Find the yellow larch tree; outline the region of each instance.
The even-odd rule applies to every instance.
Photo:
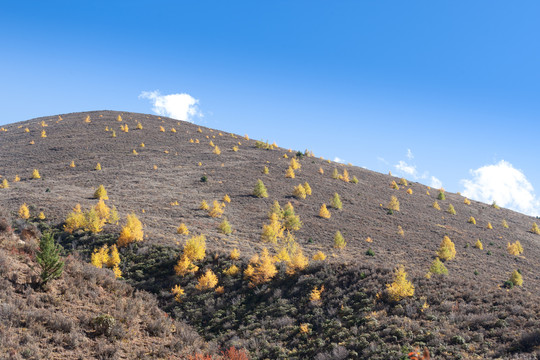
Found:
[[[204,275],[202,275],[198,280],[198,284],[194,287],[199,290],[204,290],[211,289],[215,288],[218,282],[218,279],[211,269],[207,269]]]
[[[319,217],[329,219],[331,217],[331,213],[328,210],[326,206],[327,205],[323,203],[320,209],[319,213]]]
[[[250,281],[250,286],[256,286],[267,282],[271,280],[277,273],[275,262],[272,256],[271,257],[267,248],[263,248],[262,252],[260,256],[257,255],[252,258],[249,264],[244,273],[245,277]]]
[[[386,284],[389,297],[392,301],[398,302],[404,298],[414,296],[414,286],[411,282],[407,280],[407,273],[403,265],[401,265],[396,268],[394,280],[391,284]]]
[[[455,258],[456,254],[455,245],[448,236],[445,235],[436,254],[441,259],[446,261],[447,260],[451,260]]]
[[[30,213],[27,205],[25,204],[27,203],[23,203],[20,207],[18,213],[18,214],[21,219],[25,219],[25,220],[29,218],[30,217]]]

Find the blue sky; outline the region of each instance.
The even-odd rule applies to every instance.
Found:
[[[537,142],[540,110],[540,48],[538,43],[540,3],[532,1],[413,1],[274,1],[270,2],[234,1],[24,1],[4,3],[0,12],[0,125],[39,116],[78,111],[106,109],[152,113],[152,100],[138,96],[144,91],[159,91],[161,95],[186,94],[198,101],[196,114],[190,120],[203,125],[273,141],[286,148],[313,150],[317,156],[340,160],[381,172],[389,172],[430,185],[435,176],[448,191],[460,191],[485,202],[492,202],[540,216],[540,204],[534,190],[540,188]]]

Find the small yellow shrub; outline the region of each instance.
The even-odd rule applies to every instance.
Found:
[[[303,270],[307,267],[309,263],[308,258],[304,255],[302,250],[300,246],[296,244],[291,246],[290,257],[290,261],[288,261],[286,265],[287,267],[286,274],[290,275]]]
[[[277,243],[277,240],[283,236],[284,229],[281,224],[281,223],[277,214],[272,214],[270,217],[270,224],[263,224],[263,231],[261,235],[261,241],[268,242]]]
[[[345,248],[347,243],[346,242],[340,231],[337,231],[334,237],[334,248],[341,250]]]
[[[198,280],[198,284],[194,287],[199,290],[204,290],[211,289],[215,288],[218,282],[217,276],[214,274],[212,270],[208,269],[209,270],[206,270],[205,274],[201,276]]]
[[[438,251],[437,252],[437,256],[445,261],[454,259],[456,255],[455,245],[448,236],[444,236],[443,241],[442,241]]]
[[[223,273],[228,276],[234,276],[240,273],[240,269],[235,265],[231,265],[228,269],[224,270]]]
[[[326,206],[326,204],[323,204],[320,209],[319,214],[320,217],[325,218],[327,219],[331,217],[331,213],[328,210]]]
[[[305,182],[303,185],[306,195],[312,195],[312,190],[308,182]]]
[[[338,193],[334,193],[334,195],[331,201],[331,207],[335,209],[340,210],[342,209],[342,203],[340,197]]]
[[[513,285],[517,286],[521,286],[523,285],[523,281],[522,276],[517,270],[514,270],[510,277],[509,281],[511,281]]]
[[[516,256],[522,254],[523,252],[523,248],[519,240],[514,243],[508,243],[507,247],[507,251],[511,254]]]
[[[107,192],[103,185],[100,185],[96,190],[94,193],[94,197],[95,199],[99,199],[108,200],[109,199],[107,193]]]
[[[399,265],[396,269],[394,280],[391,284],[386,284],[390,300],[398,302],[404,298],[414,296],[414,286],[411,282],[407,280],[407,274],[405,270],[403,265]]]
[[[231,252],[229,256],[230,259],[233,260],[238,260],[240,257],[240,251],[236,248],[234,248]]]
[[[449,204],[447,211],[449,213],[453,215],[456,215],[456,212],[452,204]]]
[[[172,294],[176,296],[174,298],[176,302],[180,302],[182,301],[181,299],[185,292],[183,288],[179,285],[175,285],[171,290]]]
[[[540,236],[540,230],[539,226],[538,226],[535,221],[535,224],[534,222],[530,231],[535,234],[539,234]]]
[[[438,210],[442,209],[440,207],[440,206],[436,200],[433,204],[433,207]]]
[[[209,209],[209,205],[207,204],[206,200],[203,200],[200,204],[199,209],[203,210],[207,210]]]
[[[271,280],[277,273],[274,259],[270,256],[268,250],[264,247],[260,256],[256,255],[251,259],[250,263],[244,272],[244,276],[250,281],[250,286],[256,286],[267,282]]]
[[[32,175],[32,179],[40,179],[41,177],[39,171],[36,169],[34,169]]]
[[[314,287],[310,293],[310,301],[315,302],[317,302],[321,300],[321,296],[325,289],[323,284],[321,287]]]
[[[222,234],[229,235],[232,233],[232,229],[230,223],[225,219],[220,223],[219,228],[219,230]]]
[[[108,263],[109,257],[109,250],[107,245],[105,245],[100,248],[95,248],[92,254],[91,255],[91,264],[97,268],[101,268]]]
[[[301,168],[301,164],[295,159],[297,158],[291,158],[290,163],[290,167],[294,170],[300,169]]]
[[[476,243],[475,244],[475,248],[477,248],[481,250],[483,250],[483,245],[480,239],[477,239]]]
[[[223,215],[224,211],[225,205],[224,203],[221,203],[214,199],[212,209],[211,207],[208,213],[209,216],[215,218],[219,218]]]
[[[192,238],[188,239],[183,249],[183,254],[191,261],[201,260],[205,257],[206,251],[206,240],[205,236],[201,234],[201,235],[190,237]]]
[[[253,191],[253,195],[256,197],[260,198],[264,198],[268,197],[267,189],[266,188],[262,180],[258,179],[258,180]]]
[[[227,194],[223,197],[223,201],[227,203],[230,203],[231,201],[231,200],[228,194]]]
[[[194,273],[198,271],[198,267],[192,263],[192,261],[184,254],[183,254],[178,261],[174,268],[175,273],[179,276],[183,276],[189,273]]]
[[[18,212],[19,218],[27,220],[30,216],[30,213],[28,208],[26,204],[27,203],[23,203],[20,207]]]
[[[190,234],[189,233],[189,231],[187,227],[184,223],[181,223],[177,229],[177,234],[186,235]]]
[[[490,222],[488,222],[487,227],[487,229],[491,229],[489,230],[493,229],[493,228]]]
[[[313,260],[316,261],[324,261],[326,258],[326,254],[325,256],[324,252],[323,252],[319,250],[318,252],[313,255]]]
[[[293,192],[293,196],[297,198],[298,199],[305,199],[306,197],[306,193],[305,189],[302,184],[298,184],[300,185],[295,186]]]
[[[350,183],[350,180],[348,172],[345,168],[343,171],[343,175],[339,175],[339,179],[343,181],[348,183],[349,181]]]
[[[474,225],[476,225],[476,221],[474,217],[471,216],[468,221],[468,223],[470,223]]]
[[[289,167],[286,172],[285,177],[288,178],[295,178],[295,176],[294,169],[291,167]]]
[[[388,209],[394,211],[399,211],[400,209],[400,205],[398,200],[397,197],[393,196],[391,196],[391,199],[388,205]]]
[[[118,246],[123,247],[134,241],[139,242],[143,240],[144,235],[143,228],[142,224],[136,215],[133,213],[127,216],[127,224],[123,227],[120,235],[117,242]]]
[[[467,198],[464,199],[464,204],[469,205],[471,204],[471,201]]]

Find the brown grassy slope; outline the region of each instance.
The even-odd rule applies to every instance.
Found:
[[[65,259],[65,269],[62,277],[51,282],[47,292],[39,288],[37,281],[39,270],[34,254],[37,248],[36,239],[26,237],[25,242],[13,233],[0,232],[0,359],[114,359],[155,358],[182,359],[206,346],[198,334],[187,325],[170,319],[157,305],[155,298],[146,292],[138,292],[124,282],[116,280],[111,272],[98,269],[71,256]],[[96,326],[96,319],[104,315],[111,315],[116,322],[109,328]]]
[[[485,204],[474,202],[468,206],[463,203],[464,197],[447,192],[445,201],[439,201],[442,211],[437,211],[432,206],[438,193],[433,188],[427,196],[427,187],[418,183],[396,190],[390,188],[391,181],[400,179],[352,166],[347,166],[312,157],[305,157],[300,160],[302,166],[295,179],[287,179],[284,175],[290,161],[282,155],[294,156],[285,149],[269,150],[257,149],[253,140],[202,127],[202,134],[197,131],[199,125],[143,114],[97,111],[62,115],[63,121],[57,122],[58,116],[45,117],[5,126],[8,131],[0,133],[0,174],[10,180],[11,188],[0,190],[0,203],[14,211],[24,202],[35,207],[34,212],[42,210],[51,218],[61,222],[73,206],[80,202],[85,208],[97,202],[90,198],[98,185],[103,184],[109,193],[109,205],[116,205],[122,216],[135,211],[146,226],[147,241],[181,246],[186,236],[176,235],[176,227],[184,221],[192,233],[207,234],[209,248],[227,250],[238,246],[246,256],[264,246],[260,240],[261,226],[267,219],[266,215],[273,201],[278,200],[282,206],[288,201],[292,202],[304,225],[296,234],[300,244],[311,254],[318,250],[337,255],[331,259],[342,262],[356,262],[393,267],[401,262],[416,276],[426,272],[444,235],[448,235],[456,243],[456,260],[446,263],[451,276],[474,277],[473,272],[478,269],[477,279],[495,288],[516,268],[522,271],[526,288],[533,293],[538,293],[540,282],[534,271],[540,257],[539,236],[528,232],[535,219],[506,209],[497,210]],[[211,218],[197,207],[201,201],[221,200],[228,193],[233,201],[225,208],[225,215],[235,231],[230,237],[219,234],[216,228],[222,220]],[[343,211],[331,210],[331,219],[320,219],[317,214],[322,203],[329,204],[334,192],[339,193],[343,202]],[[308,181],[314,193],[303,201],[291,198],[293,186]],[[346,169],[360,180],[357,185],[331,178],[334,167],[341,173]],[[263,179],[270,197],[261,200],[250,195],[257,179]],[[506,243],[520,240],[525,250],[523,257],[510,256],[506,251]],[[348,243],[346,250],[341,252],[332,250],[333,236],[340,229]],[[393,194],[401,202],[401,211],[387,216],[385,207]],[[39,169],[42,180],[29,180],[33,168]],[[213,154],[210,139],[222,150],[221,155]],[[472,247],[478,237],[484,244],[484,251]],[[450,203],[456,208],[457,216],[445,212]],[[130,131],[126,133],[120,131],[120,124],[128,124]],[[116,131],[116,139],[104,130],[106,126]],[[476,217],[477,226],[466,223],[470,216]],[[364,255],[370,247],[375,253],[374,258]],[[271,170],[268,175],[261,174],[265,164]],[[97,162],[101,163],[103,171],[93,171]],[[23,180],[17,183],[11,181],[17,173]],[[507,219],[509,230],[500,226],[503,219]],[[404,238],[396,233],[401,225],[405,233]],[[201,183],[200,177],[208,175],[208,183]],[[139,120],[145,129],[134,130]],[[43,129],[48,133],[46,139],[39,136]],[[494,226],[493,230],[485,229],[488,221]],[[122,114],[123,122],[116,121],[117,114]],[[240,146],[238,153],[231,150],[234,145]],[[199,139],[200,143],[189,143],[190,139]],[[364,240],[369,236],[374,240],[371,244]],[[413,195],[406,194],[407,188],[412,188]],[[83,121],[88,114],[92,123]],[[73,159],[77,167],[68,167]],[[42,120],[48,125],[44,129],[40,124]],[[161,133],[158,126],[163,126],[166,131]],[[170,206],[176,200],[181,206]],[[134,148],[140,155],[131,154]]]

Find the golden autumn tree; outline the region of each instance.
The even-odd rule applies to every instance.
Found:
[[[334,237],[334,248],[341,250],[345,248],[347,244],[347,243],[344,238],[340,231],[337,231]]]
[[[144,233],[142,224],[136,215],[133,213],[128,215],[127,216],[127,221],[125,226],[123,227],[117,242],[117,246],[121,247],[125,246],[133,242],[139,242],[143,240]]]
[[[218,282],[218,279],[211,269],[207,269],[204,275],[202,275],[198,280],[198,284],[194,287],[197,289],[202,291],[203,290],[211,289],[215,288]]]
[[[214,200],[213,203],[212,208],[209,209],[208,215],[214,218],[221,218],[224,212],[225,204],[223,203],[221,203],[216,200]]]
[[[306,197],[306,192],[304,187],[302,184],[298,184],[300,185],[295,186],[293,190],[293,196],[297,198],[298,199],[305,199]]]
[[[109,200],[105,187],[102,185],[100,185],[96,190],[94,193],[94,198],[97,199]]]
[[[188,235],[189,233],[189,231],[187,227],[184,223],[181,223],[177,229],[177,233],[183,235]]]
[[[18,212],[19,218],[27,220],[30,216],[30,213],[27,205],[25,204],[27,203],[23,203],[20,207]]]
[[[396,268],[395,273],[394,280],[391,284],[387,284],[387,289],[390,300],[398,302],[406,297],[410,297],[414,295],[414,286],[411,282],[407,280],[407,273],[403,265],[401,265]]]
[[[202,234],[200,235],[193,236],[189,239],[188,239],[183,249],[183,254],[191,261],[201,260],[205,257],[206,251],[206,237]]]
[[[319,217],[329,219],[331,217],[331,213],[328,210],[326,206],[326,204],[322,204],[322,205],[319,212]]]
[[[257,255],[252,258],[248,266],[244,272],[245,277],[250,281],[250,286],[256,286],[267,282],[271,280],[277,273],[275,262],[272,256],[271,257],[267,248],[263,248],[261,255]]]
[[[399,211],[400,209],[400,205],[398,200],[397,197],[393,196],[391,196],[391,199],[388,205],[388,209],[394,211]]]
[[[443,239],[437,252],[437,256],[441,259],[446,260],[451,260],[455,258],[456,254],[455,245],[448,236],[445,235]]]
[[[268,197],[267,189],[266,188],[262,180],[258,179],[258,180],[253,191],[253,196],[260,198],[264,198]]]

